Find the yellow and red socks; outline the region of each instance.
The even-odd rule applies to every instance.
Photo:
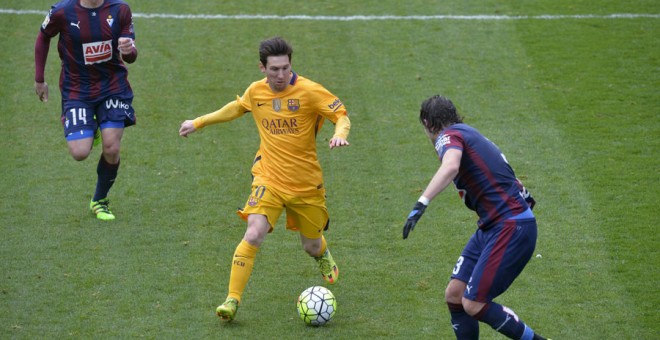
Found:
[[[320,257],[324,255],[324,254],[327,249],[327,243],[325,238],[322,234],[321,239],[321,246],[319,254],[315,257]]]
[[[240,302],[242,295],[251,275],[255,258],[259,248],[250,244],[246,241],[242,240],[237,247],[233,257],[229,283],[229,291],[228,298],[235,298]]]

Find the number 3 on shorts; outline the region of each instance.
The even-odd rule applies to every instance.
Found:
[[[462,256],[460,256],[457,261],[452,272],[455,275],[459,273],[460,269],[461,266],[464,260],[464,257]]]

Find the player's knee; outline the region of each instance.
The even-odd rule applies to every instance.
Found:
[[[88,158],[89,155],[91,150],[87,150],[83,148],[70,148],[70,153],[74,160],[78,161],[82,161]]]
[[[483,308],[485,305],[485,303],[475,301],[467,299],[468,298],[463,297],[462,300],[462,304],[464,309],[469,315],[473,316],[480,312]]]
[[[103,147],[103,154],[106,161],[112,164],[118,163],[119,159],[119,153],[120,151],[119,144],[112,144],[107,146],[105,144]]]
[[[250,244],[254,246],[259,247],[262,243],[265,237],[268,232],[270,227],[265,219],[255,218],[249,218],[248,222],[248,226],[246,231],[244,235],[244,239]]]
[[[445,299],[447,303],[456,304],[460,304],[462,303],[462,299],[463,291],[462,291],[455,286],[453,285],[448,285],[445,291]]]

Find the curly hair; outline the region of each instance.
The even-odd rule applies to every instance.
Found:
[[[453,103],[448,99],[439,95],[435,95],[425,100],[421,105],[419,121],[426,127],[428,131],[434,134],[440,132],[444,128],[453,124],[462,123],[462,117],[458,115],[457,111]]]

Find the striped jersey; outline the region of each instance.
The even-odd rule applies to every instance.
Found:
[[[475,211],[479,217],[478,228],[486,230],[494,224],[526,211],[529,206],[526,199],[533,200],[516,176],[504,155],[496,145],[472,127],[463,123],[452,125],[441,132],[435,142],[435,148],[441,160],[448,149],[456,148],[463,151],[458,174],[453,181],[460,196],[468,208]]]
[[[59,34],[58,52],[62,62],[62,67],[60,77],[60,87],[63,100],[73,100],[88,101],[115,95],[132,96],[132,90],[127,78],[128,71],[121,58],[118,48],[118,37],[135,38],[130,7],[124,1],[116,0],[105,0],[100,7],[92,9],[82,7],[78,0],[64,0],[54,4],[41,26],[41,31],[46,35],[51,38]]]

